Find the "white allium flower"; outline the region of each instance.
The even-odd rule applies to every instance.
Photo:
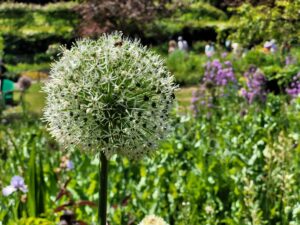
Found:
[[[109,35],[103,35],[97,40],[84,39],[76,42],[70,50],[63,49],[61,58],[53,64],[50,74],[50,79],[43,89],[47,95],[44,119],[48,122],[50,133],[61,143],[66,146],[79,146],[88,151],[103,151],[109,157],[116,153],[135,159],[151,153],[157,147],[157,142],[168,134],[169,126],[169,114],[174,98],[175,85],[172,77],[160,57],[153,52],[141,46],[139,41],[132,41],[123,37],[121,33],[116,33]]]
[[[139,224],[140,225],[168,225],[162,218],[154,215],[149,215],[145,217]]]

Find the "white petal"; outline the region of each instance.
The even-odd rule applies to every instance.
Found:
[[[16,188],[10,185],[11,186],[6,186],[8,187],[3,188],[2,193],[4,196],[8,196],[17,190],[16,189]]]
[[[27,185],[25,185],[19,188],[19,190],[20,190],[24,193],[28,192],[28,190]]]

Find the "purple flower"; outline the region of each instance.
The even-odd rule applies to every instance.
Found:
[[[216,59],[212,61],[212,66],[218,69],[221,69],[222,67],[222,66],[221,62],[217,59]]]
[[[213,56],[215,52],[215,48],[214,48],[213,44],[207,44],[205,47],[205,53],[208,58],[212,57]]]
[[[214,55],[214,51],[208,51],[204,53],[207,54],[205,55],[209,58],[213,56]]]
[[[66,165],[66,169],[69,170],[73,170],[74,169],[74,165],[73,161],[69,160],[67,160]]]
[[[231,61],[225,61],[224,64],[228,67],[232,68],[232,64]]]
[[[293,98],[295,98],[299,96],[300,92],[300,73],[299,71],[297,75],[293,77],[293,81],[290,85],[290,87],[286,89],[287,94],[291,96]]]
[[[214,110],[215,102],[216,98],[226,97],[230,95],[226,92],[232,90],[232,88],[237,82],[232,66],[232,64],[229,60],[223,63],[216,59],[212,61],[208,61],[205,66],[205,72],[202,80],[202,84],[200,86],[197,91],[193,92],[193,96],[191,101],[192,105],[192,109],[197,116],[201,110],[207,111],[208,110]]]
[[[253,66],[251,66],[248,71],[244,73],[244,77],[247,79],[247,88],[245,89],[246,88],[241,89],[241,95],[247,100],[249,104],[253,103],[255,99],[258,99],[263,102],[266,100],[267,92],[265,89],[266,79],[264,75],[257,68]]]
[[[10,185],[4,188],[3,187],[2,193],[4,196],[8,196],[12,194],[14,192],[19,190],[23,192],[24,193],[28,192],[27,185],[25,185],[24,180],[24,178],[20,176],[15,176],[13,177],[12,177]]]
[[[226,58],[228,54],[227,52],[223,52],[221,55],[222,58]]]
[[[291,60],[292,62],[292,58],[289,54],[287,57],[286,55],[285,61],[285,65],[291,65],[292,64]]]
[[[205,82],[209,82],[216,86],[225,86],[230,82],[231,82],[235,83],[236,81],[231,62],[229,61],[224,62],[224,66],[220,61],[216,59],[211,62],[208,62],[205,67],[206,68],[203,80]]]

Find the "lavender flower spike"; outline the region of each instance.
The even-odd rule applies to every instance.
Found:
[[[15,176],[13,177],[12,177],[10,185],[4,188],[3,187],[2,193],[4,196],[8,196],[12,194],[14,192],[19,190],[23,192],[24,193],[28,192],[27,185],[25,185],[24,180],[24,178],[20,176]]]
[[[290,97],[295,98],[299,96],[300,92],[300,72],[298,72],[298,74],[293,77],[293,81],[291,83],[289,88],[286,88],[286,91],[289,96],[290,94]]]

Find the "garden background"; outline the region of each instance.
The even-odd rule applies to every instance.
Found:
[[[7,187],[15,174],[24,177],[29,192],[18,191],[9,196],[0,195],[0,224],[9,225],[58,224],[67,209],[75,214],[82,224],[96,224],[97,219],[98,161],[97,157],[92,158],[78,149],[71,153],[64,152],[62,147],[48,134],[45,123],[41,118],[44,105],[44,96],[40,87],[47,81],[51,63],[59,59],[60,46],[71,47],[74,41],[85,37],[96,38],[104,32],[121,31],[127,36],[140,39],[143,44],[162,56],[180,88],[176,93],[177,103],[172,113],[172,124],[173,130],[168,139],[162,142],[154,155],[137,162],[115,156],[110,162],[108,224],[139,224],[145,215],[156,214],[172,225],[221,224],[300,224],[299,157],[300,63],[300,48],[299,44],[300,30],[300,0],[276,0],[222,1],[214,0],[123,0],[89,0],[83,1],[4,1],[0,4],[0,57],[8,70],[5,75],[14,81],[23,75],[32,79],[32,86],[23,94],[15,93],[14,97],[19,106],[0,105],[0,189]],[[176,50],[168,55],[168,41],[177,40],[180,35],[189,45],[189,51]],[[277,42],[273,52],[264,45],[272,40]],[[214,47],[213,54],[206,54],[205,47],[213,42]],[[238,48],[234,49],[225,43],[238,43]]]

